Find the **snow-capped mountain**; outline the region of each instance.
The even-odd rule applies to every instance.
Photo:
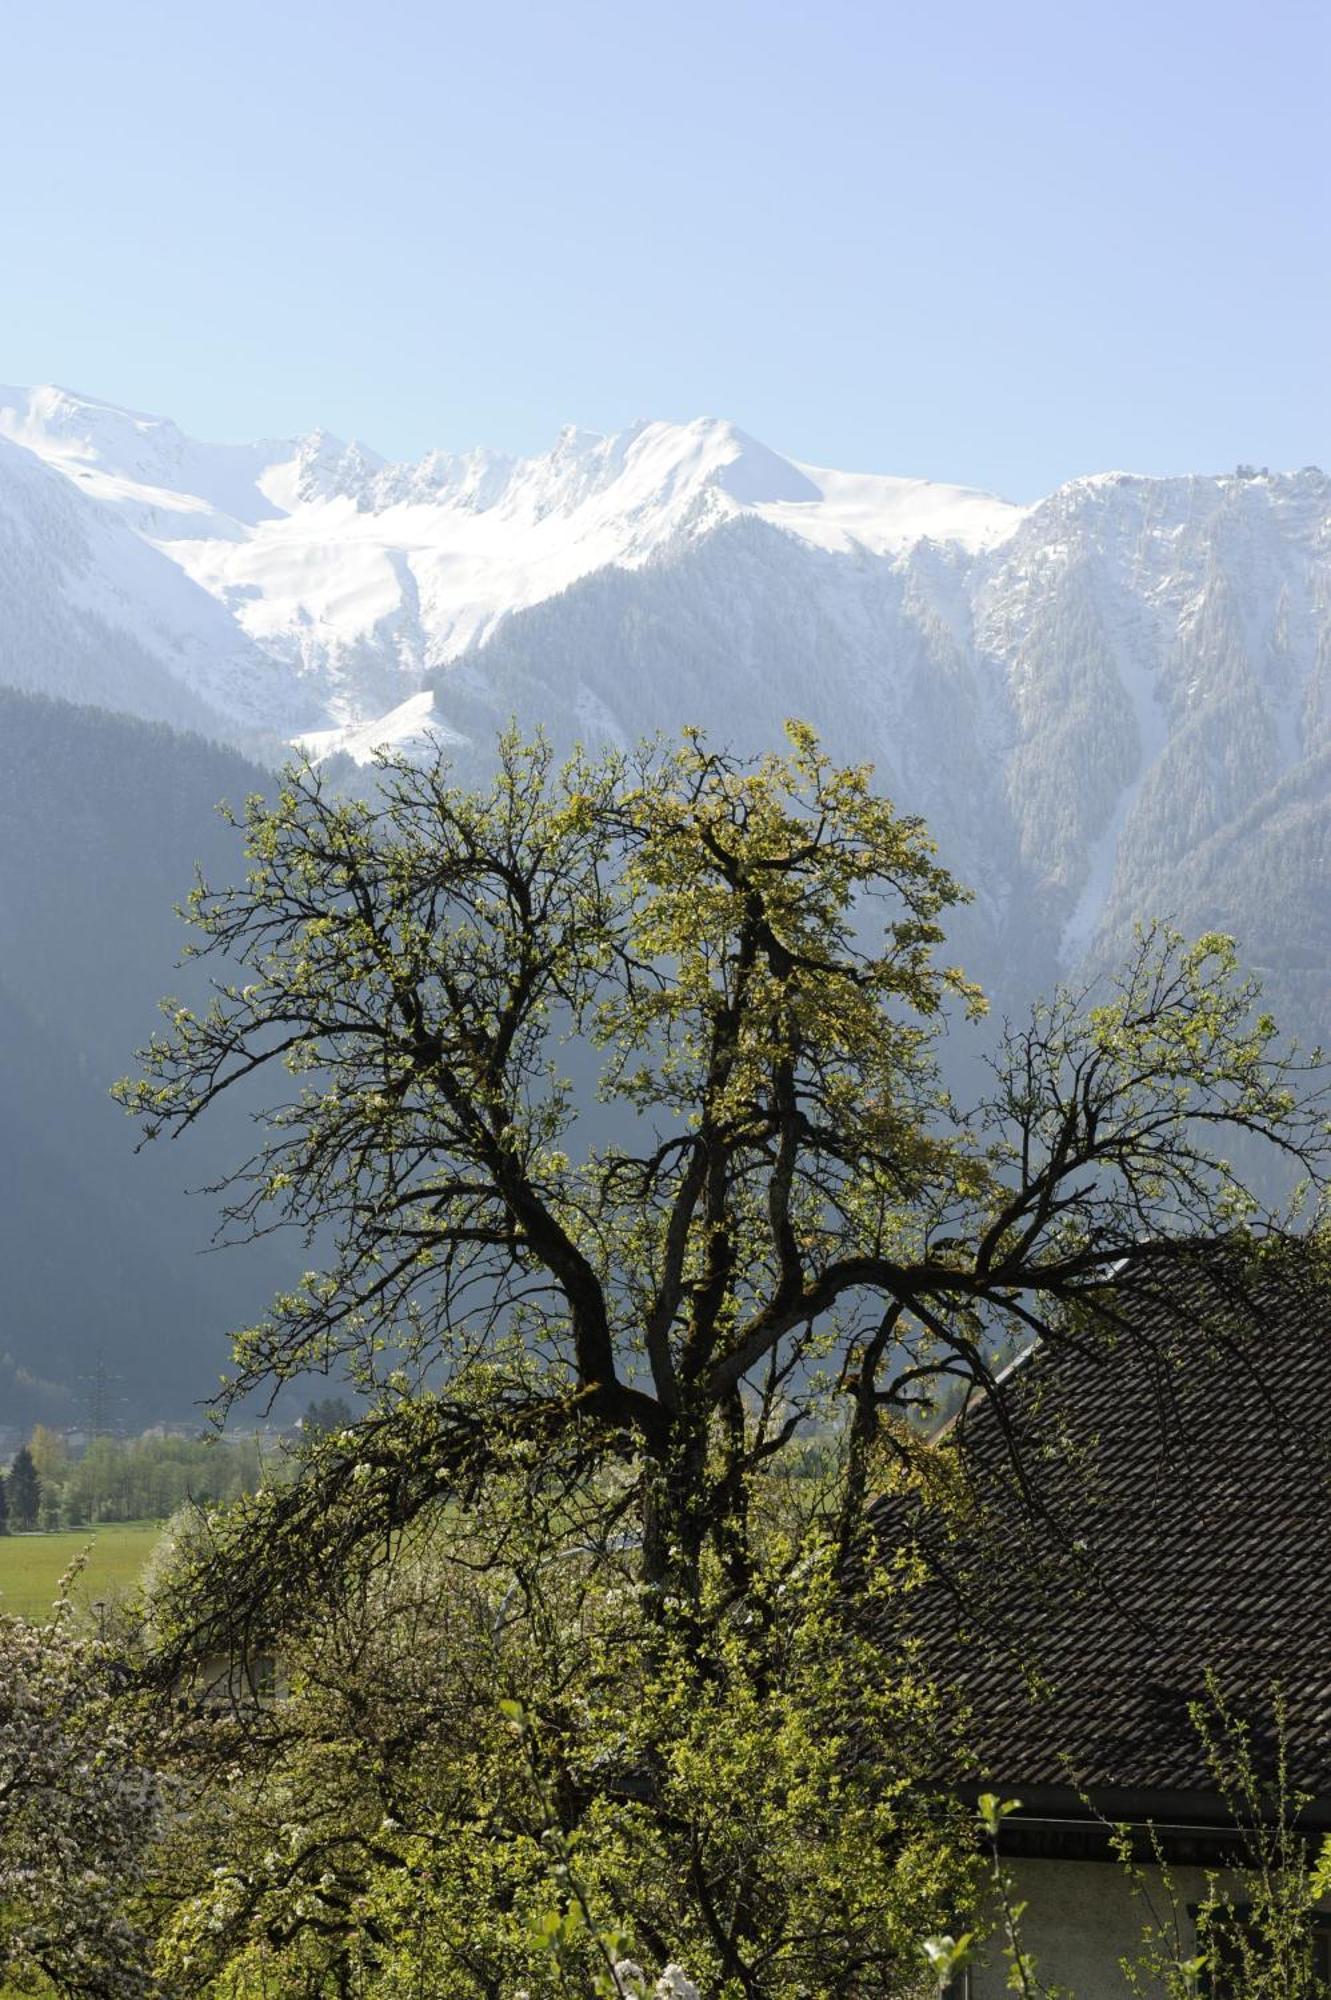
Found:
[[[857,477],[797,467],[723,422],[645,423],[611,439],[567,430],[544,457],[515,461],[493,453],[431,454],[417,465],[388,465],[374,453],[325,434],[242,447],[197,445],[170,423],[44,388],[0,391],[0,435],[64,477],[96,510],[169,559],[202,596],[180,591],[174,617],[155,620],[168,647],[213,605],[224,607],[244,657],[256,646],[272,663],[266,698],[219,658],[215,683],[192,689],[240,726],[275,731],[344,729],[357,740],[378,717],[408,701],[427,672],[484,643],[511,612],[554,597],[580,578],[613,565],[635,568],[744,514],[769,521],[809,547],[888,556],[926,533],[976,550],[1003,536],[1020,512],[984,495],[913,480]]]
[[[925,813],[950,864],[978,890],[974,935],[992,978],[1009,960],[1032,978],[1078,963],[1137,914],[1157,910],[1268,933],[1271,962],[1321,976],[1324,884],[1311,885],[1331,811],[1331,482],[1318,470],[1159,479],[1112,473],[1075,481],[1032,507],[921,480],[828,471],[788,460],[724,422],[644,423],[610,439],[567,431],[546,456],[514,460],[484,450],[398,465],[324,434],[247,446],[202,446],[167,422],[44,388],[0,391],[0,679],[244,739],[300,740],[314,754],[368,759],[376,744],[447,740],[465,768],[512,713],[569,738],[620,741],[697,720],[743,746],[770,740],[786,713],[808,716],[836,752],[871,758],[898,802]]]

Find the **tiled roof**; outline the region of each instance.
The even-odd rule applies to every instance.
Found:
[[[932,1667],[970,1712],[968,1738],[984,1776],[1003,1788],[1074,1786],[1213,1794],[1217,1787],[1188,1708],[1206,1695],[1209,1669],[1231,1709],[1254,1726],[1264,1762],[1274,1755],[1273,1684],[1283,1689],[1291,1782],[1324,1799],[1331,1795],[1331,1298],[1308,1282],[1268,1272],[1251,1286],[1209,1274],[1118,1291],[1115,1328],[1088,1332],[1074,1345],[1042,1345],[1007,1375],[1000,1409],[976,1396],[940,1448],[957,1451],[986,1519],[948,1542],[931,1515],[898,1498],[881,1503],[877,1520],[892,1542],[914,1536],[934,1576],[906,1601],[907,1621]],[[1024,1494],[1013,1456],[1029,1471],[1032,1494]]]

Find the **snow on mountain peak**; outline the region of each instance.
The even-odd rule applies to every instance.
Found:
[[[1331,482],[1315,468],[1155,478],[1116,471],[1071,481],[1031,507],[927,480],[831,470],[780,455],[722,418],[639,422],[609,436],[569,427],[540,455],[437,451],[398,465],[324,431],[246,446],[196,443],[171,422],[53,388],[0,391],[0,679],[207,728],[281,735],[319,757],[446,740],[471,757],[512,714],[599,743],[691,722],[770,741],[785,714],[809,714],[836,752],[875,759],[887,789],[925,816],[1006,937],[1039,905],[1042,945],[1072,964],[1133,907],[1173,907],[1152,885],[1280,786],[1322,800],[1324,780],[1308,776],[1331,743]]]
[[[348,444],[320,427],[299,441],[291,464],[293,504],[349,498],[359,503],[371,494],[377,477],[385,469],[386,461],[376,453],[354,440]]]
[[[51,385],[34,389],[0,388],[0,433],[64,472],[91,496],[110,502],[142,533],[169,535],[236,535],[275,512],[260,488],[262,469],[292,454],[290,444],[212,445],[191,440],[172,420],[130,410]]]
[[[62,455],[128,472],[154,476],[166,467],[177,468],[188,446],[184,435],[172,421],[102,402],[51,384],[28,390],[0,388],[0,432],[48,457]]]
[[[1024,511],[989,496],[920,481],[843,474],[797,464],[720,418],[642,421],[610,436],[568,426],[546,453],[518,459],[488,450],[431,453],[415,463],[390,464],[367,447],[319,429],[296,439],[216,446],[190,440],[174,423],[55,388],[0,391],[0,435],[44,461],[172,562],[230,618],[240,641],[274,660],[274,724],[291,714],[293,675],[306,730],[352,729],[401,706],[427,672],[488,638],[514,611],[551,599],[598,570],[636,568],[744,516],[814,547],[897,558],[925,537],[974,550],[994,546],[1024,518]]]

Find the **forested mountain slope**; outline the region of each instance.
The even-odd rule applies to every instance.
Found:
[[[274,1257],[204,1256],[215,1212],[207,1198],[188,1199],[182,1191],[240,1153],[248,1134],[239,1117],[201,1146],[158,1148],[133,1158],[134,1131],[107,1093],[155,1022],[157,999],[183,985],[174,967],[183,932],[171,909],[189,889],[195,856],[222,878],[238,871],[238,843],[212,810],[224,795],[236,801],[264,783],[264,774],[215,744],[120,717],[0,689],[0,1272],[0,1422],[83,1415],[89,1374],[101,1349],[127,1408],[139,1415],[186,1414],[226,1364],[226,1333],[259,1310],[280,1268]],[[6,1354],[45,1384],[24,1392],[5,1365]]]
[[[771,739],[788,713],[812,716],[837,755],[871,758],[896,801],[925,814],[950,865],[978,894],[957,938],[1001,1004],[1081,972],[1120,950],[1135,920],[1156,915],[1235,931],[1304,1035],[1331,1033],[1331,903],[1324,854],[1331,807],[1331,482],[1312,472],[1286,479],[1086,480],[1031,511],[1005,543],[982,558],[923,542],[889,565],[800,551],[767,521],[739,520],[635,573],[611,569],[507,620],[486,644],[432,675],[435,705],[458,735],[478,744],[511,712],[562,733],[626,741],[641,727],[673,729],[685,715],[737,744]]]

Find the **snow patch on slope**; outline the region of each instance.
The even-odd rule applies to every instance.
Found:
[[[1030,510],[981,491],[916,479],[848,473],[803,464],[798,468],[811,490],[807,496],[777,499],[756,508],[765,518],[820,547],[841,553],[857,546],[881,555],[897,555],[923,540],[955,543],[972,553],[993,549],[1013,535]]]
[[[290,729],[299,717],[289,676],[250,643],[221,606],[132,528],[119,512],[98,504],[46,462],[0,435],[0,678],[14,685],[32,687],[158,719],[183,720],[216,730],[270,728],[276,716]],[[87,667],[74,665],[100,644],[106,655],[105,686],[87,682]],[[44,680],[33,679],[37,660],[45,660]]]
[[[449,726],[438,712],[432,691],[424,690],[414,694],[389,713],[364,724],[304,733],[295,739],[296,746],[316,764],[339,752],[348,755],[359,764],[369,764],[380,750],[415,752],[434,744],[459,745],[467,740]]]
[[[1161,698],[1158,672],[1140,645],[1140,634],[1121,620],[1111,621],[1112,645],[1119,683],[1129,699],[1139,745],[1136,771],[1116,800],[1108,822],[1090,848],[1085,882],[1061,934],[1059,960],[1065,967],[1077,964],[1088,953],[1110,900],[1123,832],[1136,806],[1145,781],[1168,743],[1168,720]]]

